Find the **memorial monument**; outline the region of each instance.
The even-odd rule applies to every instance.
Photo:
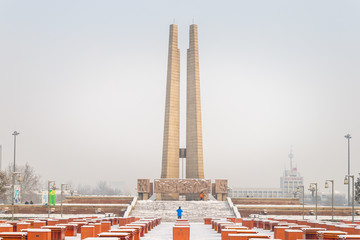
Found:
[[[187,51],[187,96],[186,139],[186,178],[204,179],[203,156],[201,113],[200,88],[199,65],[198,42],[198,33],[196,24],[191,24],[190,29],[189,48]],[[180,91],[180,55],[178,47],[178,28],[176,24],[170,25],[167,80],[165,112],[164,131],[163,145],[162,168],[161,178],[179,178],[179,113]]]
[[[194,24],[190,26],[190,35],[189,48],[187,51],[187,105],[186,138],[186,178],[197,178],[204,179],[203,154],[202,133],[201,112],[200,89],[199,64],[198,41],[198,36],[197,25]]]
[[[218,180],[212,184],[210,179],[204,179],[203,154],[201,111],[200,88],[199,64],[198,41],[198,28],[196,24],[190,25],[189,38],[189,47],[187,50],[187,78],[186,131],[186,149],[179,149],[180,133],[180,52],[178,46],[178,29],[177,25],[171,24],[169,34],[168,62],[166,92],[165,115],[164,126],[161,179],[155,179],[153,184],[147,179],[138,179],[138,189],[139,199],[146,199],[151,195],[150,192],[156,193],[156,200],[178,200],[180,195],[186,196],[186,200],[194,200],[199,199],[201,191],[204,195],[204,199],[207,200],[210,193],[219,200],[225,200],[227,193],[227,180]],[[180,158],[186,158],[186,179],[179,179],[179,162]]]
[[[177,25],[173,24],[170,27],[169,41],[168,60],[166,95],[165,113],[162,160],[162,167],[161,178],[179,178],[179,126],[180,122],[179,115],[180,89],[180,53],[178,47],[178,29]]]

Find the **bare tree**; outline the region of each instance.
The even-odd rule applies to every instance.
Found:
[[[94,194],[101,195],[121,195],[122,193],[122,191],[118,188],[114,188],[108,185],[108,183],[104,181],[100,181],[99,183],[98,181],[97,187]]]
[[[80,185],[82,184],[78,185],[77,190],[78,194],[83,195],[92,195],[92,190],[90,186],[88,185]]]
[[[20,174],[22,178],[22,182],[20,183],[21,189],[21,199],[25,201],[29,201],[31,200],[34,202],[39,202],[40,200],[39,189],[40,191],[40,177],[37,173],[36,175],[34,168],[32,167],[27,163],[24,165],[16,166],[17,171],[21,173]],[[10,164],[7,171],[7,175],[9,179],[11,179],[12,171],[12,167]]]
[[[111,195],[111,190],[107,184],[107,182],[103,181],[99,181],[97,184],[97,186],[95,190],[95,194],[100,195]]]
[[[5,171],[0,171],[0,198],[4,204],[7,200],[8,196],[8,192],[9,188],[10,180],[7,175]]]
[[[114,188],[109,185],[106,181],[99,181],[96,185],[96,187],[92,188],[91,186],[87,185],[78,185],[78,187],[77,192],[82,195],[121,195],[122,193],[121,189],[119,188]]]
[[[357,179],[355,183],[355,199],[357,203],[360,203],[360,177],[357,177]]]

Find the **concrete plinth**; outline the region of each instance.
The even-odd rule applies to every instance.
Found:
[[[161,201],[178,201],[179,199],[179,193],[160,193],[156,195],[156,200]]]
[[[141,200],[148,200],[149,198],[149,193],[138,193],[138,199]]]

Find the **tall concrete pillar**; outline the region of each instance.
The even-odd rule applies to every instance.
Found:
[[[187,105],[186,138],[186,178],[204,178],[203,157],[202,131],[201,116],[200,88],[199,67],[198,40],[197,24],[192,24],[190,27],[190,39],[189,48],[187,51]]]
[[[179,109],[180,87],[180,53],[178,47],[178,29],[177,25],[173,24],[170,27],[169,39],[168,60],[167,82],[166,89],[165,123],[164,124],[163,148],[162,161],[162,167],[161,178],[179,178]]]

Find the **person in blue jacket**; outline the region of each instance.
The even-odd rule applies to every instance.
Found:
[[[176,211],[177,211],[178,220],[179,219],[181,219],[183,210],[182,210],[180,206],[179,207]]]

